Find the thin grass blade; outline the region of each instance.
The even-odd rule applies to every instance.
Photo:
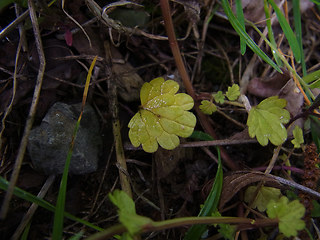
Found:
[[[88,72],[85,86],[80,114],[74,130],[67,157],[65,165],[64,170],[60,184],[60,187],[57,200],[56,206],[56,210],[54,216],[53,234],[52,237],[53,240],[58,240],[62,239],[63,227],[64,213],[65,207],[66,191],[67,187],[68,173],[72,155],[73,151],[74,144],[77,133],[80,126],[80,123],[82,116],[86,100],[89,87],[89,85],[92,73],[97,57],[95,57],[90,67]]]
[[[301,62],[301,53],[299,45],[296,37],[294,33],[286,19],[284,15],[274,1],[275,0],[268,0],[268,1],[274,10],[276,14],[281,27],[287,39],[292,51],[296,61],[299,63]]]
[[[36,196],[17,187],[15,187],[14,190],[13,194],[18,197],[22,199],[30,202],[35,203],[41,207],[46,209],[52,212],[55,212],[55,206],[54,206],[46,201]],[[65,212],[64,211],[64,216],[69,219],[87,226],[98,231],[102,231],[103,229],[82,219],[76,217],[69,213]],[[6,191],[8,187],[9,183],[4,178],[0,176],[0,189]]]
[[[217,208],[219,202],[222,189],[223,179],[222,163],[221,162],[220,151],[218,147],[217,148],[218,158],[219,162],[216,176],[211,190],[205,202],[203,207],[202,207],[198,216],[201,217],[207,216],[211,216],[212,214]],[[185,236],[183,240],[195,240],[200,239],[203,234],[207,228],[207,226],[205,225],[193,225],[188,231]],[[210,137],[203,135],[196,135],[198,136],[207,138],[204,140],[213,140],[213,138],[209,136]]]
[[[30,230],[31,224],[31,220],[26,226],[20,238],[20,240],[28,240],[28,235]]]
[[[221,0],[222,5],[225,12],[231,24],[238,34],[243,37],[246,41],[247,44],[254,53],[256,54],[267,63],[279,72],[282,73],[282,72],[279,66],[278,66],[264,53],[250,37],[244,30],[239,22],[234,15],[227,0]]]
[[[301,54],[301,64],[303,76],[305,76],[307,73],[306,66],[303,49],[302,40],[302,32],[301,21],[300,4],[300,0],[294,0],[292,1],[293,5],[293,10],[294,24],[295,28],[296,36],[299,46]]]
[[[309,0],[314,3],[318,6],[320,6],[320,0]]]
[[[237,18],[243,29],[245,32],[245,20],[242,5],[242,0],[236,0],[236,8]],[[244,55],[246,51],[246,40],[240,34],[240,50],[242,55]]]
[[[277,48],[277,45],[275,40],[271,23],[270,11],[269,10],[269,5],[267,1],[268,0],[264,0],[264,9],[266,17],[266,24],[268,31],[268,35],[270,42],[274,47],[275,48]],[[275,51],[272,51],[273,56],[278,66],[283,66],[283,64],[281,60],[278,55],[277,55]]]

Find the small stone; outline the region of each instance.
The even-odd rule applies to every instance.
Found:
[[[32,129],[29,138],[28,149],[34,168],[47,174],[62,174],[64,169],[66,159],[75,126],[80,113],[81,103],[70,105],[63,103],[57,101],[49,110],[47,114],[42,121],[41,125]],[[73,152],[69,169],[69,173],[79,175],[93,172],[97,170],[98,166],[99,154],[102,144],[102,140],[100,135],[98,118],[93,108],[88,104],[86,104],[84,110],[79,129],[75,141]]]

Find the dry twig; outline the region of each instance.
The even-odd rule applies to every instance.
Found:
[[[46,64],[45,59],[42,43],[39,27],[37,19],[34,5],[33,0],[28,0],[28,5],[35,38],[35,41],[38,53],[40,63],[37,78],[36,84],[30,109],[23,135],[21,141],[17,156],[16,157],[14,168],[11,177],[9,185],[1,209],[0,215],[0,219],[4,219],[6,217],[8,210],[10,201],[12,197],[14,188],[16,184],[21,167],[23,159],[26,149],[29,135],[33,124],[37,106],[39,100],[42,83]]]

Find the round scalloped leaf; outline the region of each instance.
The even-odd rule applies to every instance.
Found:
[[[281,195],[281,193],[280,189],[275,188],[271,187],[261,186],[260,190],[256,194],[257,186],[249,186],[245,192],[244,199],[245,202],[249,204],[250,203],[254,200],[253,204],[252,202],[252,207],[257,209],[262,212],[266,210],[267,206],[267,205],[270,201],[271,200],[275,200],[275,201],[279,199]]]
[[[303,132],[301,128],[297,125],[296,125],[293,131],[293,134],[294,138],[295,139],[291,140],[292,144],[294,144],[294,148],[300,148],[302,143],[304,143]]]
[[[212,102],[207,100],[203,100],[202,102],[201,100],[201,105],[199,107],[201,111],[205,114],[210,115],[214,112],[218,110],[217,109],[216,105]]]
[[[249,113],[247,124],[249,128],[249,134],[252,138],[256,137],[258,141],[262,146],[266,146],[269,140],[273,145],[279,145],[283,143],[287,138],[287,131],[283,124],[287,123],[290,118],[290,113],[283,108],[286,106],[286,99],[279,99],[278,96],[274,96],[268,98],[264,100],[259,104],[255,107],[252,107]]]
[[[228,87],[228,89],[226,93],[226,97],[231,101],[233,101],[237,100],[240,95],[240,88],[238,84],[234,84],[230,87]]]
[[[218,91],[217,93],[213,95],[215,102],[222,104],[223,104],[225,100],[225,96],[223,95],[222,91]]]
[[[305,226],[305,222],[301,219],[305,213],[305,207],[297,200],[289,202],[287,197],[283,196],[277,201],[272,200],[268,203],[267,208],[267,213],[269,218],[277,218],[279,221],[279,229],[286,237],[297,236],[297,231],[302,230]]]
[[[142,86],[140,94],[141,102],[142,106],[138,113],[131,119],[128,125],[129,129],[129,138],[133,146],[137,147],[141,145],[145,152],[155,152],[158,148],[158,144],[162,147],[169,150],[173,149],[181,143],[178,137],[189,137],[192,133],[196,123],[196,117],[192,113],[187,111],[193,107],[194,103],[192,97],[184,93],[176,94],[180,86],[175,82],[171,80],[166,81],[162,78],[157,78],[148,83],[146,83]]]

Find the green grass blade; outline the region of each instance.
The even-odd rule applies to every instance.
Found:
[[[320,0],[309,0],[314,3],[318,6],[320,6]]]
[[[237,18],[243,29],[245,32],[245,22],[243,10],[242,5],[242,1],[240,0],[236,0],[236,8]],[[240,34],[240,50],[242,55],[244,55],[246,51],[246,41]]]
[[[318,154],[320,151],[320,122],[318,118],[314,116],[310,116],[310,121],[311,133],[313,141],[316,145],[317,146]]]
[[[77,133],[80,126],[80,122],[82,117],[84,107],[86,100],[89,87],[89,85],[92,73],[97,57],[95,57],[90,67],[88,72],[85,86],[80,114],[74,130],[67,157],[65,164],[64,170],[60,184],[60,187],[57,200],[56,206],[56,210],[54,216],[54,221],[52,239],[54,240],[58,240],[62,239],[63,227],[64,214],[66,194],[68,176],[69,168],[73,151],[74,144]]]
[[[28,223],[25,228],[20,238],[20,240],[28,240],[28,236],[30,229],[31,225],[31,221],[29,222]]]
[[[316,70],[318,71],[315,71],[304,76],[303,78],[304,82],[309,84],[308,87],[312,89],[315,88],[319,88],[320,86],[320,70]]]
[[[223,173],[221,160],[220,151],[218,147],[217,146],[218,158],[219,162],[216,176],[211,190],[205,202],[203,207],[202,207],[198,216],[201,217],[207,216],[211,216],[213,212],[217,209],[219,202],[222,188],[223,180]],[[183,240],[195,240],[200,239],[207,227],[206,225],[193,225],[188,231],[185,236]],[[210,140],[213,140],[212,136]]]
[[[237,33],[245,39],[247,44],[254,53],[256,54],[267,63],[279,72],[282,73],[282,72],[279,66],[278,66],[264,53],[250,37],[244,30],[239,22],[234,15],[227,0],[221,0],[222,5],[225,12],[231,24]]]
[[[311,73],[310,73],[303,77],[303,79],[306,83],[310,83],[319,79],[320,79],[320,70],[316,70],[318,71],[315,71]]]
[[[68,239],[69,240],[78,240],[82,238],[84,233],[85,232],[81,231],[77,233],[73,236]]]
[[[15,187],[14,190],[13,194],[18,197],[22,199],[30,202],[35,203],[41,207],[46,209],[52,212],[55,212],[55,206],[40,198],[17,187]],[[76,217],[69,213],[65,212],[64,211],[64,216],[69,219],[87,226],[98,231],[102,231],[103,229],[82,219]],[[6,191],[8,187],[9,183],[4,178],[0,176],[0,189]]]
[[[320,86],[320,79],[317,79],[317,80],[313,82],[313,83],[309,85],[309,88],[312,89],[319,88]]]
[[[266,17],[266,24],[268,31],[268,35],[270,42],[274,47],[275,48],[277,48],[277,45],[274,36],[271,23],[271,19],[269,9],[269,5],[267,1],[268,0],[264,0],[264,9]],[[271,51],[278,66],[283,66],[283,64],[281,60],[278,55],[277,55],[275,51]]]
[[[299,45],[296,37],[293,31],[290,26],[285,17],[279,8],[274,1],[275,0],[268,0],[269,4],[270,3],[276,14],[281,27],[287,39],[292,51],[295,58],[297,62],[301,63],[301,54]]]
[[[301,54],[301,63],[303,76],[305,76],[307,73],[306,66],[303,49],[302,40],[302,30],[301,23],[300,4],[300,0],[293,0],[293,9],[294,23],[296,35],[300,50]]]

